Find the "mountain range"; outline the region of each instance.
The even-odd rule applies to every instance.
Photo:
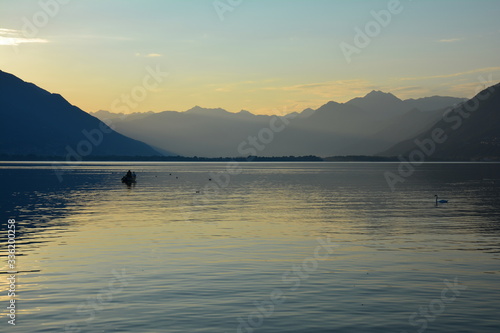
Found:
[[[316,109],[311,109],[280,115],[257,115],[245,110],[233,113],[220,108],[210,109],[196,106],[184,112],[172,111],[123,114],[101,111],[89,114],[66,101],[61,95],[49,92],[0,70],[0,156],[57,156],[72,160],[79,160],[88,156],[127,156],[160,157],[165,155],[210,157],[283,156],[319,156],[364,155],[368,156],[410,158],[424,154],[428,160],[500,160],[500,84],[489,87],[470,100],[461,98],[437,96],[402,100],[390,93],[373,91],[363,97],[355,98],[345,103],[329,102]]]
[[[307,108],[301,112],[283,115],[287,120],[287,126],[278,133],[273,133],[272,141],[264,138],[265,144],[261,144],[255,149],[260,156],[316,155],[321,156],[344,155],[372,155],[388,149],[396,143],[410,138],[424,131],[441,117],[446,107],[466,101],[461,98],[435,96],[419,99],[402,100],[391,94],[378,91],[373,91],[363,97],[356,98],[345,103],[329,102],[315,110]],[[250,150],[240,149],[243,143],[253,137],[258,138],[260,132],[266,129],[276,116],[256,115],[244,110],[234,114],[223,109],[208,109],[197,106],[184,112],[170,111],[155,113],[137,113],[126,115],[101,110],[93,114],[123,134],[169,151],[188,156],[239,156]]]

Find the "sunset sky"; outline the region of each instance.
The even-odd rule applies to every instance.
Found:
[[[375,89],[393,93],[400,98],[415,98],[434,95],[472,97],[479,86],[500,82],[500,1],[490,0],[475,1],[451,0],[432,1],[420,0],[351,1],[337,0],[148,0],[139,1],[104,0],[56,0],[24,1],[0,0],[0,69],[54,92],[60,93],[70,102],[89,112],[100,110],[133,112],[174,110],[183,111],[197,105],[210,108],[221,107],[235,113],[242,109],[261,114],[280,113],[318,107],[330,100],[344,102],[354,97],[362,96]],[[348,61],[340,45],[348,45],[357,48]],[[164,72],[159,83],[148,77],[152,70]],[[368,28],[369,40],[358,36],[356,47],[355,36]],[[137,97],[125,101],[133,92]]]

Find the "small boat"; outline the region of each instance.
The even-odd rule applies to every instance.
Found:
[[[127,173],[127,175],[123,176],[121,180],[122,182],[128,185],[133,184],[131,183],[136,183],[136,177],[135,173]]]

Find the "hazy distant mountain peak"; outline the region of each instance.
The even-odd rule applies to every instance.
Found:
[[[328,102],[316,110],[317,111],[321,111],[325,109],[328,109],[337,107],[341,105],[341,104],[334,101],[330,101]]]
[[[187,111],[187,112],[191,111],[193,112],[202,110],[203,108],[197,105],[195,105],[195,106],[188,110]]]
[[[246,110],[242,110],[237,113],[239,115],[252,116],[255,115],[250,112]]]
[[[380,91],[373,90],[369,93],[363,97],[359,97],[352,99],[344,104],[350,105],[354,105],[366,110],[370,109],[374,106],[379,108],[382,107],[399,108],[403,106],[403,101],[391,93],[387,93]]]
[[[367,97],[382,95],[387,95],[391,93],[386,93],[379,90],[373,90],[366,95],[364,96]]]
[[[315,112],[315,110],[311,108],[308,108],[304,109],[301,113],[300,111],[300,116],[303,117],[308,117],[314,114]]]
[[[229,112],[221,108],[205,108],[198,106],[194,106],[194,107],[186,111],[185,112],[189,114],[211,115],[225,115],[231,112]]]
[[[387,118],[402,114],[408,110],[403,101],[397,97],[390,93],[386,93],[381,91],[374,90],[369,93],[363,97],[355,98],[344,104],[351,106],[355,106],[363,110],[367,110],[381,118]]]
[[[97,118],[106,123],[114,123],[117,121],[130,120],[134,120],[139,119],[155,114],[153,111],[141,112],[127,113],[129,114],[119,113],[115,113],[104,110],[100,110],[95,112],[88,112],[92,115]]]
[[[192,108],[185,111],[185,112],[190,113],[198,113],[202,111],[204,109],[197,105],[193,107]]]
[[[380,91],[376,90],[372,90],[371,92],[366,95],[363,99],[367,99],[379,101],[386,101],[401,102],[403,101],[391,93],[387,93]]]

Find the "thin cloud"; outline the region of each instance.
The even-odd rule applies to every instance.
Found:
[[[229,88],[218,88],[213,91],[220,92],[229,92],[233,91]]]
[[[252,86],[259,85],[273,81],[275,80],[271,79],[273,80],[266,79],[268,80],[259,81],[247,80],[248,81],[235,82],[224,84],[209,84],[208,83],[207,88],[212,89],[217,92],[229,92],[241,89],[245,90],[247,92],[253,92],[260,89],[251,88]]]
[[[479,73],[490,72],[500,71],[500,67],[489,67],[487,68],[482,68],[469,71],[456,73],[441,75],[430,76],[418,77],[413,77],[401,78],[399,79],[403,81],[412,80],[422,80],[431,79],[450,78]]]
[[[446,43],[450,43],[457,42],[462,40],[462,38],[453,38],[449,39],[442,39],[437,42]]]
[[[496,83],[492,75],[490,77],[486,78],[482,81],[466,82],[467,83],[458,84],[453,86],[449,89],[452,94],[459,96],[465,96],[471,98],[475,96],[478,92]]]
[[[18,34],[18,31],[16,30],[10,29],[0,28],[0,34],[5,35],[14,35]]]
[[[143,57],[150,58],[157,57],[161,57],[164,55],[157,53],[152,53],[146,54],[136,53],[135,56],[138,57]]]
[[[397,87],[390,89],[391,93],[396,95],[400,98],[415,98],[415,96],[425,96],[432,93],[429,88],[427,88],[420,86],[409,86],[407,87]]]
[[[392,88],[392,92],[409,92],[420,91],[424,88],[420,86],[410,86],[408,87],[401,87],[393,89]]]
[[[27,38],[23,36],[21,32],[17,30],[0,28],[0,45],[7,46],[17,46],[24,43],[48,43],[48,40],[39,38]]]
[[[133,40],[132,38],[128,37],[121,36],[103,35],[98,35],[87,34],[83,35],[71,36],[69,38],[73,39],[77,38],[81,39],[98,40],[103,40],[122,41],[129,41]]]
[[[353,80],[344,80],[321,82],[278,87],[266,87],[262,90],[292,92],[304,92],[321,97],[330,99],[332,98],[344,100],[348,97],[355,97],[370,91],[370,90],[377,89],[373,84],[365,80],[355,79]]]

